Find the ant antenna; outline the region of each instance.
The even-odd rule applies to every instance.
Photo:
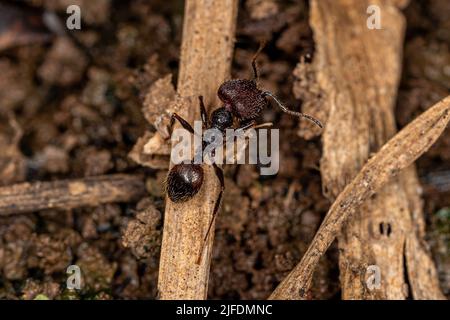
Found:
[[[316,124],[318,127],[323,128],[323,126],[321,122],[315,118],[307,114],[297,112],[290,110],[279,101],[277,97],[276,97],[270,92],[267,91],[262,93],[265,96],[270,96],[278,105],[283,112],[299,117],[302,117],[307,119]]]
[[[262,40],[260,43],[258,50],[257,50],[252,59],[252,65],[254,76],[253,81],[256,82],[258,81],[259,77],[258,71],[257,69],[256,60],[257,58],[264,48],[267,42],[266,40]]]

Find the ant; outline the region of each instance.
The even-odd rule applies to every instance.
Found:
[[[223,106],[213,111],[209,120],[203,100],[203,96],[199,96],[200,111],[203,128],[215,128],[224,134],[227,128],[232,128],[235,117],[240,125],[237,129],[245,130],[251,128],[255,128],[267,125],[267,124],[256,126],[256,119],[261,113],[263,109],[269,106],[269,102],[266,97],[271,97],[277,104],[283,112],[296,116],[305,118],[311,121],[321,128],[323,127],[320,121],[309,115],[287,109],[271,92],[261,90],[258,87],[258,82],[259,76],[256,64],[256,59],[264,47],[264,41],[255,54],[252,59],[253,79],[239,79],[229,80],[223,83],[218,90],[218,97],[223,102]],[[192,160],[190,163],[183,163],[174,165],[167,176],[166,185],[166,191],[170,200],[175,203],[183,202],[188,200],[195,196],[199,191],[203,183],[204,175],[203,169],[201,164],[194,164]],[[197,264],[200,263],[201,256],[212,226],[218,212],[225,187],[223,170],[216,163],[212,162],[215,173],[220,183],[221,188],[214,206],[213,215],[204,238]],[[193,128],[187,121],[177,114],[173,113],[171,119],[170,128],[176,120],[188,131],[192,134],[195,134]],[[209,145],[211,141],[204,141],[202,136],[203,147]]]
[[[204,171],[201,164],[196,163],[192,160],[188,163],[183,163],[174,165],[167,176],[166,183],[166,191],[170,200],[175,203],[184,202],[195,196],[199,191],[203,183],[204,175]],[[208,117],[202,96],[199,96],[200,111],[202,122],[202,129],[218,129],[224,135],[227,129],[233,127],[233,118],[232,114],[226,111],[221,107],[212,112],[210,121]],[[201,254],[220,206],[223,193],[225,187],[223,170],[212,160],[212,165],[216,175],[220,183],[220,189],[213,211],[213,216],[209,224],[200,252],[197,263],[200,264]],[[170,126],[172,127],[176,119],[182,126],[182,127],[192,134],[196,134],[194,130],[190,124],[178,114],[174,113],[171,118]],[[238,130],[244,130],[266,126],[272,124],[268,123],[257,125],[253,122],[236,128]],[[202,137],[202,148],[200,152],[213,142]],[[208,156],[214,157],[214,149]]]

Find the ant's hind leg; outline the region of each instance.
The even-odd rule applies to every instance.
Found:
[[[213,167],[215,171],[215,173],[220,183],[220,185],[221,189],[214,207],[213,215],[215,216],[220,206],[220,205],[222,194],[225,188],[224,177],[223,170],[219,167],[218,167],[216,163],[213,163]]]
[[[203,97],[204,96],[199,96],[199,101],[200,111],[202,122],[204,128],[208,128],[208,116],[204,102]]]
[[[184,119],[176,113],[173,113],[171,117],[170,123],[170,127],[172,131],[173,130],[173,126],[176,119],[182,126],[182,127],[191,133],[194,134],[194,130],[190,124]]]
[[[222,198],[223,192],[225,188],[223,170],[214,163],[213,162],[213,167],[215,171],[215,173],[220,183],[221,188],[214,206],[213,214],[206,233],[202,243],[199,255],[197,260],[197,264],[201,264],[200,263],[207,240],[216,217],[219,210]]]

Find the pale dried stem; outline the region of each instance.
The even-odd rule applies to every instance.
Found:
[[[186,0],[178,86],[177,91],[180,96],[189,99],[188,107],[178,113],[191,123],[195,119],[200,119],[197,95],[203,95],[208,108],[216,107],[218,103],[217,90],[221,83],[228,78],[232,59],[237,11],[237,0]],[[205,299],[207,295],[207,289],[212,245],[214,236],[214,225],[199,264],[196,263],[206,230],[212,217],[212,212],[220,187],[212,167],[204,165],[204,180],[201,190],[190,200],[184,203],[173,203],[167,199],[166,204],[158,284],[159,295],[160,299]]]

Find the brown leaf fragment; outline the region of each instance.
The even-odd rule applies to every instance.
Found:
[[[169,134],[167,128],[170,122],[170,116],[176,110],[173,110],[173,104],[176,94],[172,81],[172,74],[168,74],[156,81],[150,88],[145,97],[142,110],[145,117],[149,123],[153,125],[164,138],[169,138]]]
[[[170,145],[168,140],[163,138],[160,134],[159,132],[156,132],[147,142],[143,147],[143,151],[145,154],[166,156],[170,155]]]
[[[133,148],[130,152],[128,156],[134,161],[139,164],[145,166],[155,169],[167,169],[169,166],[170,150],[170,145],[166,146],[166,144],[170,143],[170,140],[166,141],[162,139],[158,132],[154,133],[147,131],[144,135],[138,139]],[[167,147],[169,151],[167,154],[164,153]],[[158,145],[158,140],[162,144]],[[159,137],[154,138],[157,134]],[[154,151],[156,153],[151,153]],[[148,146],[146,145],[151,144]]]
[[[148,131],[140,138],[139,138],[129,155],[130,158],[139,164],[145,166],[155,169],[167,169],[169,166],[169,160],[171,151],[169,128],[170,130],[170,119],[172,114],[176,112],[183,116],[183,111],[189,108],[194,101],[194,97],[182,97],[174,92],[171,82],[171,75],[169,75],[157,81],[149,90],[144,103],[143,111],[146,118],[157,130],[155,133]]]

